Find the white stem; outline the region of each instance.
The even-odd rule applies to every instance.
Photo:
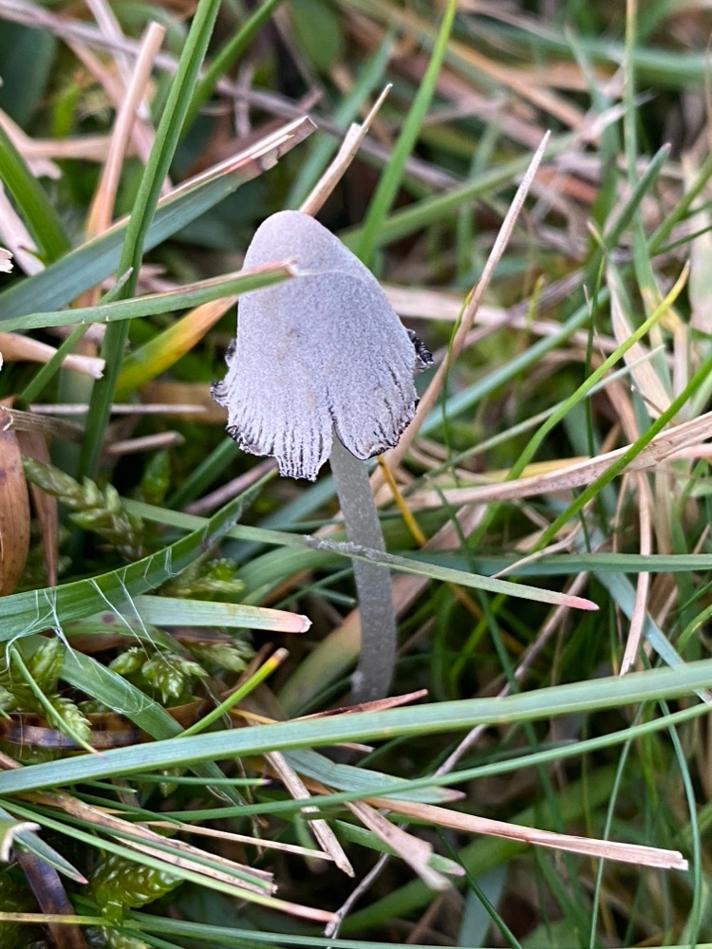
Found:
[[[366,701],[382,698],[388,694],[394,672],[397,632],[389,569],[373,563],[352,561],[360,613],[361,645],[359,662],[352,679],[353,697],[355,701]],[[370,485],[366,464],[350,454],[335,432],[330,462],[349,541],[357,545],[385,551],[384,540]]]

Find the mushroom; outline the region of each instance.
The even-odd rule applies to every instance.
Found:
[[[228,432],[242,450],[260,456],[274,456],[283,476],[313,480],[329,458],[349,540],[352,544],[384,551],[385,545],[364,461],[394,446],[413,417],[418,402],[413,375],[433,359],[418,338],[403,327],[373,274],[329,231],[308,214],[283,210],[266,219],[255,233],[244,260],[248,268],[295,257],[299,271],[296,279],[241,296],[237,339],[226,355],[228,370],[225,380],[212,388],[214,399],[228,409]],[[395,662],[396,628],[389,570],[373,562],[353,561],[360,613],[361,647],[359,663],[351,684],[357,700],[383,697],[390,687]]]

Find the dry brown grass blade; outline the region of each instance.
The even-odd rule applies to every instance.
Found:
[[[348,802],[347,807],[361,822],[366,827],[388,847],[394,851],[402,860],[410,866],[431,890],[440,891],[447,889],[449,885],[448,879],[429,865],[433,852],[431,845],[388,821],[384,815],[364,801]]]
[[[466,297],[459,293],[448,290],[423,287],[418,286],[414,287],[385,283],[382,287],[395,311],[402,317],[423,318],[453,322],[458,320],[466,302]],[[489,322],[497,322],[507,317],[507,311],[500,307],[481,305],[478,317]]]
[[[112,403],[111,410],[111,415],[179,415],[189,413],[199,414],[202,410],[202,406],[196,404],[160,403]],[[43,415],[86,415],[89,409],[89,403],[32,403],[29,407],[30,411]]]
[[[151,21],[143,34],[133,72],[127,77],[125,94],[120,97],[106,157],[90,207],[85,228],[87,240],[100,235],[111,226],[118,189],[132,134],[136,133],[137,142],[143,146],[144,160],[148,154],[146,146],[150,149],[151,141],[141,134],[144,130],[138,118],[139,110],[157,54],[165,36],[165,27]],[[77,302],[77,306],[93,306],[98,303],[101,293],[101,287],[97,286],[82,294]],[[109,20],[107,25],[110,35],[112,26],[122,35],[110,12],[101,1],[90,0],[96,16],[100,18],[104,12]],[[83,346],[90,345],[85,340]]]
[[[137,53],[138,43],[131,39],[116,40],[107,38],[94,25],[63,15],[59,15],[27,0],[0,0],[0,16],[10,21],[45,28],[72,46],[72,41],[78,39],[96,48],[112,52],[125,52],[135,57]],[[302,117],[305,108],[287,97],[268,90],[255,88],[245,89],[228,77],[222,77],[217,84],[217,91],[228,97],[231,102],[244,100],[254,107],[281,118]],[[449,172],[411,155],[405,165],[408,173],[430,187],[440,189],[451,187],[457,182],[456,178]],[[385,165],[390,158],[390,149],[368,139],[363,144],[363,151]],[[177,60],[173,55],[163,52],[156,57],[156,66],[172,75],[177,67]],[[342,132],[327,116],[319,116],[319,126],[337,138],[341,138]]]
[[[56,586],[58,578],[58,554],[59,536],[58,503],[56,498],[48,494],[35,484],[30,484],[30,491],[35,512],[40,526],[42,541],[44,562],[49,586]],[[51,460],[45,436],[40,432],[17,431],[17,436],[22,454],[45,464],[50,464]]]
[[[136,851],[161,860],[165,863],[168,870],[172,867],[188,870],[203,875],[232,887],[238,886],[242,889],[252,892],[258,895],[270,895],[276,890],[272,884],[267,887],[242,879],[237,883],[234,875],[228,871],[223,871],[213,866],[208,868],[201,862],[188,856],[167,852],[150,844],[119,837],[122,844]],[[178,850],[194,851],[198,855],[204,857],[205,853],[182,842],[171,840],[171,847]],[[211,860],[218,863],[225,862],[233,866],[239,866],[211,853]],[[253,868],[242,866],[243,872],[253,872]],[[157,842],[165,843],[165,839],[156,834]],[[234,893],[235,897],[239,898],[239,893]]]
[[[383,90],[362,123],[353,123],[349,128],[336,155],[300,208],[303,213],[315,216],[326,202],[354,159],[392,86],[388,84]]]
[[[42,270],[44,266],[37,255],[37,246],[9,198],[1,182],[0,183],[0,236],[14,257],[21,268],[26,274],[31,275]],[[8,272],[5,265],[3,271]]]
[[[86,41],[77,36],[72,42],[67,37],[67,43],[87,69],[97,78],[111,100],[118,113],[121,109],[124,97],[129,94],[132,81],[131,56],[121,48],[127,40],[115,15],[106,0],[86,0],[95,19],[99,34],[105,39],[114,61],[115,69],[107,69],[101,61],[87,48]],[[136,102],[134,111],[136,120],[131,130],[133,149],[145,165],[148,160],[155,136],[155,133],[150,123],[150,110],[142,94]],[[136,57],[140,56],[140,41],[135,44],[137,48]],[[166,182],[168,189],[171,183]]]
[[[169,379],[165,380],[160,379],[142,386],[141,395],[145,402],[151,404],[173,404],[193,407],[180,413],[185,421],[197,421],[205,424],[224,425],[226,421],[226,412],[211,397],[209,384],[205,383],[197,383],[185,382]]]
[[[309,116],[303,115],[266,134],[245,148],[176,186],[169,195],[159,201],[158,208],[169,198],[174,199],[193,190],[198,186],[236,172],[244,179],[258,176],[274,167],[281,157],[303,141],[316,130],[317,126]]]
[[[117,440],[110,443],[106,449],[106,456],[119,457],[128,454],[132,454],[184,445],[185,437],[181,432],[169,430],[144,436]]]
[[[120,43],[126,39],[119,21],[107,0],[86,0],[87,5],[91,11],[99,29],[110,41]],[[148,102],[139,100],[136,105],[136,114],[139,121],[135,130],[136,143],[142,143],[138,153],[145,149],[144,161],[153,143],[153,132],[144,128],[144,123],[150,120],[150,111]],[[114,54],[114,60],[124,86],[128,93],[132,80],[132,62],[131,57],[117,50]]]
[[[449,291],[416,287],[414,288],[384,283],[383,288],[393,308],[401,317],[455,322],[462,312],[466,299],[460,294]],[[553,320],[531,317],[530,308],[531,300],[526,300],[511,309],[489,305],[481,305],[477,314],[477,327],[470,331],[465,342],[465,348],[469,348],[482,338],[499,329],[514,329],[539,336],[548,336],[560,329],[560,324]],[[619,344],[610,336],[596,334],[595,348],[604,353],[613,352]],[[585,350],[588,345],[588,333],[580,331],[570,337],[570,342]]]
[[[286,843],[259,838],[214,828],[191,824],[177,825],[175,821],[152,820],[146,822],[146,826],[163,828],[198,836],[205,836],[227,841],[254,846],[260,849],[272,849],[310,859],[332,861],[331,855],[323,851]]]
[[[67,159],[76,159],[101,162],[105,159],[109,142],[109,135],[81,135],[62,138],[32,138],[0,108],[0,124],[24,159],[33,174],[37,177],[48,177],[54,179],[61,177],[61,170],[54,160]]]
[[[66,44],[86,70],[103,89],[109,102],[117,109],[119,109],[123,94],[123,87],[114,70],[85,45],[83,39],[67,37]]]
[[[17,434],[11,426],[9,418],[5,416],[0,419],[0,595],[7,595],[14,591],[23,573],[29,551],[30,521],[29,498]]]
[[[244,491],[270,471],[276,468],[278,463],[273,459],[267,459],[254,465],[244,473],[229,481],[210,493],[205,495],[185,508],[186,513],[197,515],[205,515],[211,513]]]
[[[640,343],[636,343],[624,354],[624,360],[631,370],[631,374],[649,413],[655,419],[669,406],[671,398],[648,357],[648,350]],[[620,280],[615,270],[610,266],[607,271],[607,283],[610,293],[611,316],[612,326],[618,345],[623,344],[633,334],[633,328],[629,320],[622,300]]]
[[[48,177],[54,179],[61,177],[61,170],[55,163],[45,156],[38,155],[33,147],[33,141],[20,126],[16,124],[4,110],[0,109],[0,125],[14,146],[24,159],[31,173],[36,177]]]
[[[536,148],[545,130],[536,122],[539,118],[536,110],[524,102],[516,102],[506,95],[483,94],[475,91],[470,83],[458,75],[445,65],[440,72],[437,86],[439,94],[452,104],[442,107],[431,108],[423,126],[436,125],[467,117],[474,117],[480,122],[493,123],[507,137],[531,150]],[[397,61],[398,68],[414,82],[419,82],[427,67],[428,58],[426,54],[403,57]],[[372,42],[378,38],[378,28],[374,25],[370,32]]]
[[[0,123],[17,149],[22,155],[33,174],[37,177],[59,178],[62,170],[55,164],[54,159],[79,159],[87,161],[103,161],[106,156],[109,139],[107,135],[81,135],[58,139],[30,138],[4,111],[0,109]]]
[[[110,225],[123,164],[138,110],[151,74],[156,55],[162,43],[166,28],[152,21],[147,28],[142,38],[138,56],[115,120],[106,159],[90,209],[86,227],[87,237],[91,238],[105,231]]]
[[[17,431],[41,432],[50,437],[56,437],[73,442],[80,442],[83,436],[83,428],[74,423],[44,416],[31,412],[27,412],[11,408],[0,403],[0,427],[11,425]]]
[[[532,552],[522,557],[511,564],[493,574],[493,578],[504,578],[520,571],[525,565],[535,563],[557,553],[571,551],[575,540],[580,531],[578,526],[563,536],[561,540],[542,548],[536,549],[541,535],[539,531],[519,543],[518,550],[528,550],[531,546],[535,548]]]
[[[106,324],[88,324],[82,340],[99,346],[103,341],[105,334]],[[57,337],[63,341],[76,329],[74,325],[47,326],[44,330],[47,334]],[[109,279],[103,283],[104,290],[111,290],[114,283],[113,279]],[[139,278],[143,281],[144,271],[143,268]]]
[[[56,349],[50,345],[20,334],[0,332],[0,353],[5,361],[24,361],[46,363],[50,361],[56,353]],[[75,354],[68,354],[62,361],[62,367],[71,370],[87,375],[94,379],[101,378],[104,368],[104,360],[98,357],[93,357]]]
[[[104,809],[83,802],[71,795],[63,793],[39,792],[28,796],[28,800],[43,804],[79,818],[116,835],[122,844],[151,855],[171,866],[181,866],[235,885],[235,878],[229,871],[237,870],[253,877],[252,881],[241,880],[239,886],[259,894],[268,894],[274,892],[273,875],[267,871],[247,866],[225,858],[210,854],[182,841],[167,838],[140,823],[126,821]],[[212,861],[225,868],[225,872],[203,866],[196,858],[209,856]],[[171,854],[154,846],[164,847],[168,842],[177,853]],[[127,839],[126,834],[138,839]]]
[[[451,504],[481,504],[496,501],[513,500],[580,487],[592,482],[609,468],[631,445],[626,446],[545,474],[518,479],[498,484],[489,484],[460,488],[444,487],[439,491],[425,489],[414,492],[409,499],[410,506],[418,509],[442,506],[443,496]],[[674,460],[683,451],[688,458],[691,448],[697,447],[697,456],[704,456],[707,446],[700,444],[712,436],[712,411],[690,421],[679,424],[661,433],[629,464],[628,471],[644,470],[669,460]]]
[[[689,242],[690,274],[688,286],[688,293],[691,309],[690,326],[704,333],[712,333],[712,271],[709,264],[712,259],[712,216],[706,202],[695,215],[690,216],[687,225],[692,233],[697,235]],[[692,154],[682,155],[682,166],[685,184],[690,187],[700,168]]]
[[[330,717],[358,712],[371,711],[382,711],[393,708],[401,707],[427,697],[428,689],[420,689],[413,692],[346,706],[331,708],[300,717],[299,720]]]
[[[404,457],[417,435],[421,426],[436,404],[452,365],[460,354],[492,278],[511,236],[518,217],[544,155],[549,137],[547,132],[533,157],[510,206],[486,262],[480,279],[468,298],[446,359],[439,366],[421,400],[412,421],[401,437],[398,445],[385,454],[385,462],[393,471]],[[374,491],[385,483],[382,473],[377,470],[371,478]]]
[[[330,855],[337,867],[350,877],[354,877],[354,871],[344,851],[334,833],[326,821],[320,818],[310,820],[309,825],[315,837],[325,852]],[[265,756],[267,760],[291,795],[296,800],[309,800],[310,792],[298,774],[294,771],[280,752],[272,752]],[[305,807],[302,811],[306,814],[315,812],[316,808]]]
[[[562,834],[458,812],[434,805],[383,798],[373,798],[372,803],[412,818],[425,821],[430,824],[470,833],[483,834],[605,859],[664,869],[687,870],[688,864],[680,852],[659,848]]]
[[[202,172],[182,182],[167,195],[162,196],[158,203],[160,209],[168,201],[189,193],[199,186],[231,174],[239,174],[242,180],[248,180],[265,172],[276,165],[280,158],[303,141],[316,130],[316,125],[309,116],[302,115],[263,136],[252,144]],[[16,248],[2,229],[5,212],[3,201],[4,193],[0,185],[0,235],[26,271],[30,273],[43,268],[39,263],[32,269],[27,270]],[[106,232],[125,227],[128,219],[123,217],[108,228]],[[2,12],[2,0],[0,0],[0,12]],[[7,201],[8,208],[12,209],[12,205]],[[22,246],[33,246],[31,242]],[[192,400],[183,398],[183,402]],[[220,418],[224,417],[221,411]]]
[[[623,506],[627,493],[625,485],[631,481],[637,485],[637,495],[639,530],[639,551],[645,557],[653,552],[653,511],[656,511],[655,527],[659,542],[661,533],[667,535],[665,502],[655,505],[648,477],[645,472],[637,472],[629,476],[619,494],[619,506]],[[624,675],[633,667],[639,651],[648,612],[648,603],[651,584],[651,574],[642,571],[637,577],[634,603],[619,674]],[[614,407],[625,435],[632,443],[639,435],[639,428],[635,410],[630,395],[622,383],[616,382],[607,394]],[[668,473],[659,470],[655,472],[656,478]],[[615,524],[620,519],[616,515]]]
[[[650,573],[643,571],[637,577],[634,605],[620,671],[621,676],[625,674],[634,666],[643,636],[645,622],[647,617],[648,598],[651,579]],[[640,532],[639,551],[641,556],[649,556],[652,552],[652,519],[653,499],[645,473],[637,473],[639,516],[639,528]]]

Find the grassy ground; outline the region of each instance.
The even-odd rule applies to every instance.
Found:
[[[706,0],[447,2],[376,0],[173,0],[142,2],[0,0],[0,271],[0,412],[0,708],[0,943],[11,946],[334,946],[413,945],[561,947],[712,946],[710,691],[710,458],[712,357],[708,42],[712,19]],[[371,474],[392,569],[400,648],[392,699],[342,713],[359,645],[353,570],[328,469],[314,485],[276,477],[272,463],[240,452],[224,432],[224,414],[208,395],[234,331],[238,294],[291,276],[281,260],[266,272],[241,272],[242,256],[257,225],[272,212],[305,204],[377,274],[401,318],[432,348],[436,363],[418,377],[422,408],[399,446]],[[352,162],[333,158],[351,122],[361,122],[387,82],[393,85]],[[514,193],[548,131],[543,158],[517,216]]]

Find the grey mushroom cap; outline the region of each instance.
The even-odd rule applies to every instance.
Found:
[[[330,454],[334,432],[349,451],[359,459],[367,459],[396,445],[400,436],[413,417],[418,402],[413,374],[429,361],[427,350],[404,328],[372,273],[329,231],[309,215],[296,211],[281,211],[266,219],[256,232],[244,258],[246,268],[294,258],[299,276],[286,282],[244,294],[239,301],[237,341],[227,354],[228,372],[225,380],[213,386],[213,398],[228,409],[228,432],[241,449],[256,455],[275,457],[282,475],[313,480]]]

